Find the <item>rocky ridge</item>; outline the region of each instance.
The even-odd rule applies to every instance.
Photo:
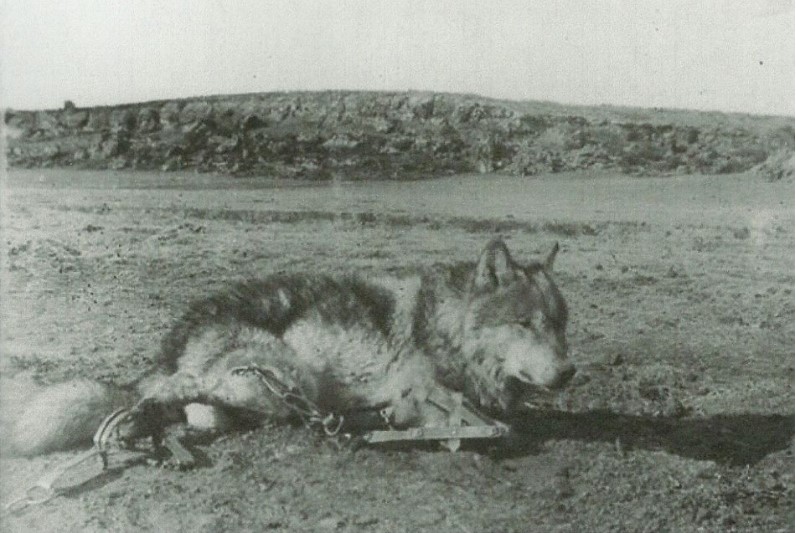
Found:
[[[473,96],[429,93],[297,92],[206,97],[80,109],[68,101],[62,109],[38,111],[5,110],[9,166],[15,167],[73,167],[102,169],[193,170],[226,174],[315,180],[344,179],[413,179],[468,172],[526,175],[593,169],[643,175],[735,173],[756,169],[770,179],[793,178],[794,118],[600,107],[588,108],[543,103],[499,101]]]

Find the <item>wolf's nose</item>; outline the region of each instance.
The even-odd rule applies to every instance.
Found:
[[[572,378],[576,374],[576,369],[574,365],[568,365],[564,370],[560,372],[555,381],[552,388],[559,388],[565,386]]]

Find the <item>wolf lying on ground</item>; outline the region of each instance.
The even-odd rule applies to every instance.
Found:
[[[368,279],[352,276],[281,275],[239,285],[193,304],[164,339],[157,368],[127,390],[88,381],[66,382],[44,390],[27,405],[11,435],[12,446],[21,454],[33,454],[62,449],[89,440],[104,417],[119,405],[137,403],[119,430],[126,439],[156,434],[170,424],[187,421],[190,425],[223,430],[254,420],[288,421],[296,413],[250,373],[230,371],[237,368],[270,368],[303,397],[326,413],[346,413],[387,408],[391,427],[417,427],[447,424],[449,412],[426,400],[432,395],[452,398],[461,393],[470,404],[497,418],[510,413],[528,391],[562,387],[576,371],[567,358],[567,306],[550,274],[558,244],[543,261],[522,265],[514,260],[502,239],[488,242],[476,263],[464,263],[403,277]]]

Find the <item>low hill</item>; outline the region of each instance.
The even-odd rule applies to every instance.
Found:
[[[190,169],[228,174],[318,180],[341,179],[412,179],[464,172],[482,172],[524,175],[590,169],[645,175],[741,172],[754,169],[771,179],[793,177],[794,125],[793,117],[761,117],[749,115],[662,110],[566,106],[548,103],[502,101],[467,95],[423,93],[326,92],[310,93],[291,92],[206,97],[80,109],[69,102],[62,109],[38,111],[5,110],[5,122],[8,135],[8,162],[13,167],[62,167],[158,170]]]

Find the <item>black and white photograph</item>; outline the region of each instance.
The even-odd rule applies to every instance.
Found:
[[[7,532],[360,532],[523,533],[794,532],[795,307],[794,164],[794,0],[480,0],[0,0],[0,466],[0,530]]]

